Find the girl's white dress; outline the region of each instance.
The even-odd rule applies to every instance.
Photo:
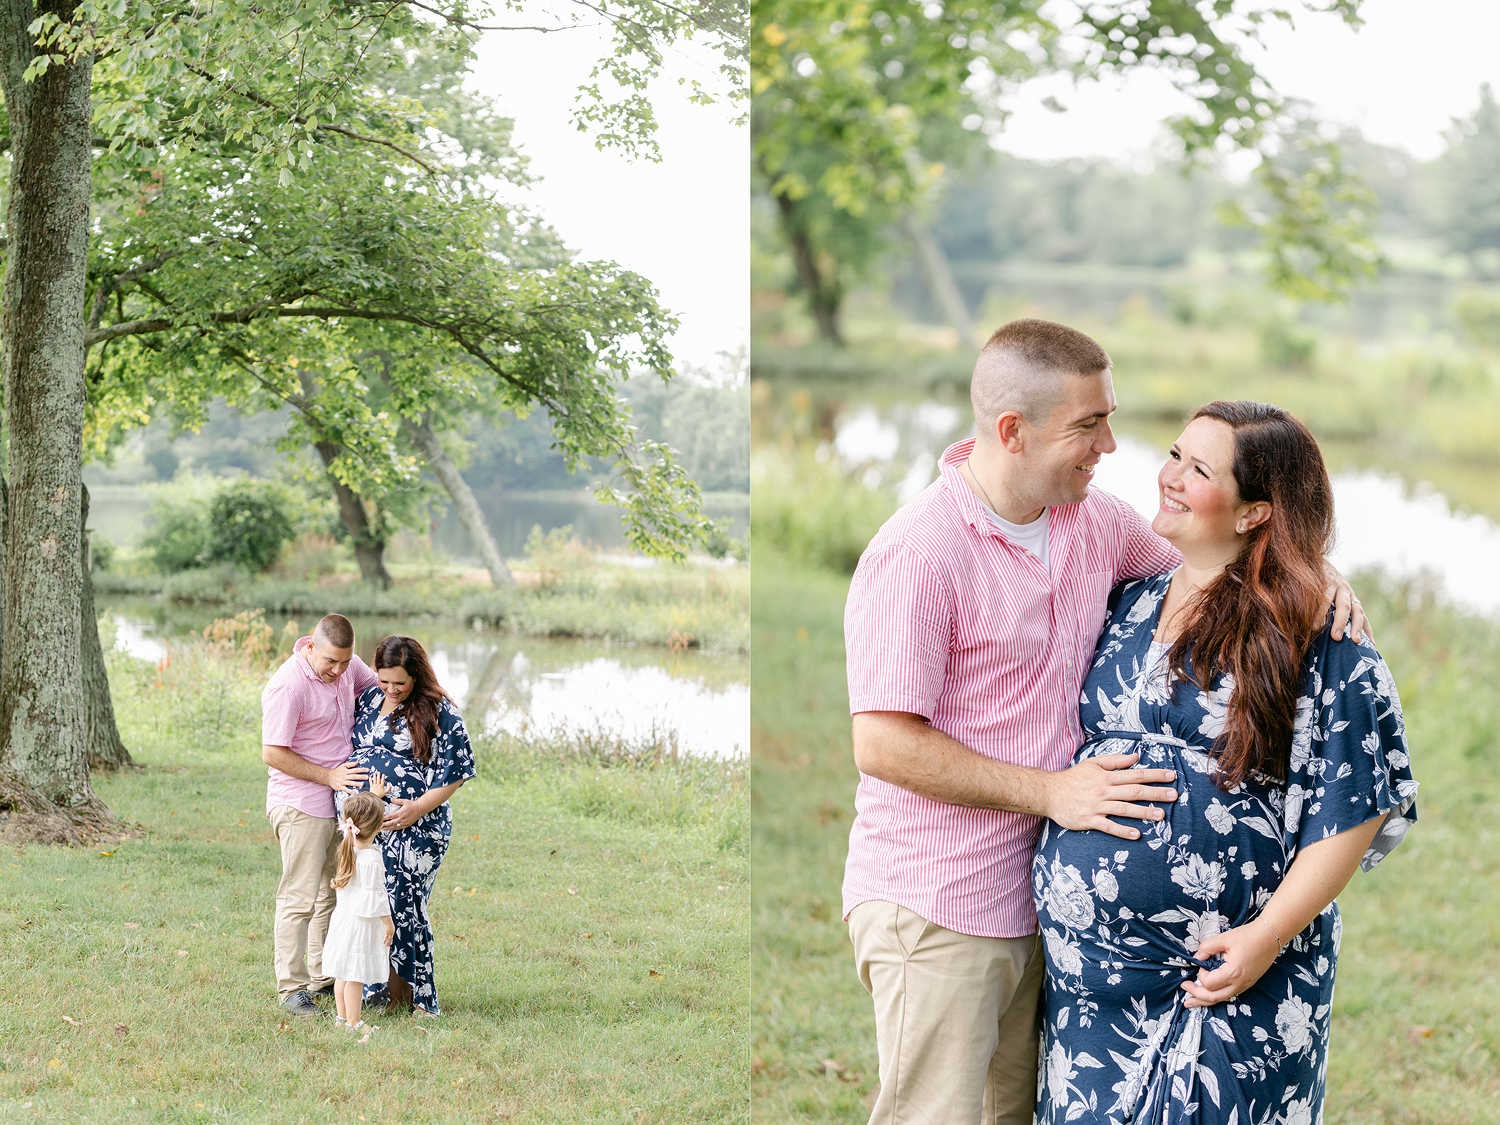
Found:
[[[385,883],[384,864],[380,848],[354,848],[355,869],[349,883],[336,889],[337,902],[329,924],[322,955],[323,972],[339,980],[374,984],[387,982],[390,974],[388,947],[384,943],[385,926],[381,919],[391,914]]]

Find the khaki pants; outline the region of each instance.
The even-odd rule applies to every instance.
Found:
[[[330,882],[336,870],[338,836],[333,818],[319,818],[283,804],[272,809],[269,820],[281,852],[283,870],[277,891],[274,920],[274,954],[279,998],[283,999],[300,990],[316,991],[332,983],[322,972],[322,949],[337,895]]]
[[[963,935],[928,922],[912,911],[881,900],[858,905],[848,917],[859,977],[874,999],[881,1089],[870,1122],[879,1125],[1031,1125],[1036,1092],[1039,1025],[1045,962],[1039,937],[989,938]]]

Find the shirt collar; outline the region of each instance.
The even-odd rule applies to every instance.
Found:
[[[985,535],[999,535],[998,531],[990,521],[982,504],[963,476],[962,466],[972,452],[976,439],[970,438],[951,445],[943,454],[940,460],[940,474],[952,495],[967,523],[978,532]]]

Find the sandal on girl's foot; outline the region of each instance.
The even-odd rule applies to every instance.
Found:
[[[336,1029],[341,1027],[347,1029],[351,1028],[347,1021],[342,1015],[336,1016],[335,1025],[334,1025]]]
[[[356,1042],[361,1045],[369,1043],[370,1039],[372,1033],[379,1030],[378,1025],[369,1025],[362,1020],[351,1027],[351,1031],[357,1032],[363,1030],[363,1035]]]

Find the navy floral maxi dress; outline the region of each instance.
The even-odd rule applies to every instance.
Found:
[[[440,1012],[434,977],[434,937],[428,914],[428,903],[451,836],[452,810],[446,801],[402,831],[384,831],[376,838],[382,850],[395,933],[390,950],[391,967],[411,986],[415,1005],[435,1014]],[[431,738],[429,763],[416,762],[400,706],[386,717],[379,714],[385,695],[378,686],[365,690],[356,700],[352,760],[384,776],[391,789],[386,802],[397,798],[420,799],[427,791],[475,777],[473,750],[462,718],[452,701],[441,700],[437,730]],[[365,1000],[379,999],[388,986],[373,984],[365,989]],[[338,794],[338,815],[342,816],[343,794]]]
[[[1331,641],[1326,627],[1310,648],[1296,716],[1287,784],[1255,776],[1227,793],[1214,786],[1208,754],[1223,725],[1233,678],[1221,676],[1206,693],[1186,681],[1167,682],[1166,646],[1152,641],[1170,574],[1117,586],[1111,597],[1111,614],[1079,702],[1084,741],[1073,760],[1140,750],[1142,766],[1176,769],[1178,797],[1161,822],[1139,822],[1143,836],[1135,841],[1045,823],[1034,862],[1032,882],[1048,966],[1036,1116],[1039,1125],[1068,1122],[1144,1125],[1311,1125],[1322,1120],[1331,1003],[1341,924],[1333,903],[1291,942],[1258,982],[1231,1002],[1189,1009],[1180,985],[1205,966],[1193,956],[1204,937],[1247,923],[1263,910],[1301,848],[1388,813],[1361,865],[1367,871],[1399,843],[1414,815],[1416,784],[1410,772],[1402,713],[1389,670],[1371,645]]]

